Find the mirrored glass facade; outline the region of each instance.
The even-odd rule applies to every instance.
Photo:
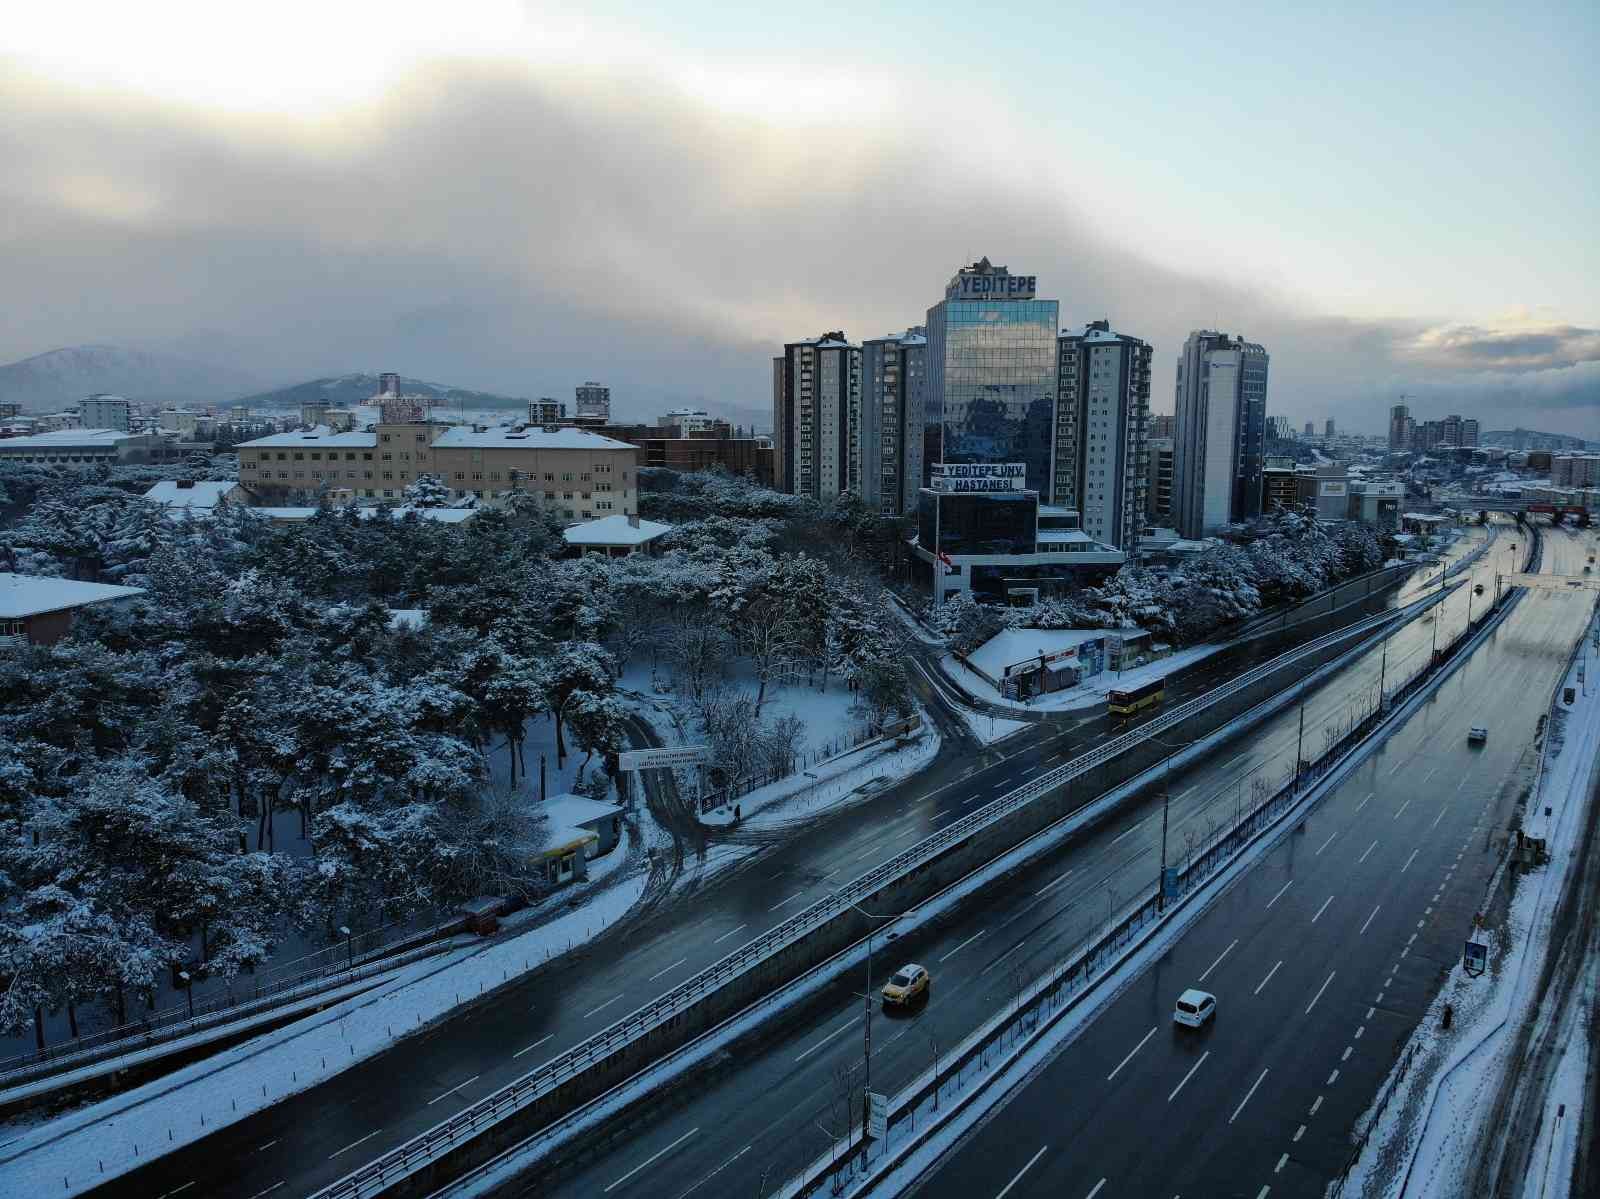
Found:
[[[937,459],[945,463],[1025,462],[1028,488],[1048,497],[1051,485],[1050,460],[1057,377],[1058,302],[1049,299],[983,300],[947,299],[929,310],[927,322],[927,422],[938,431]]]

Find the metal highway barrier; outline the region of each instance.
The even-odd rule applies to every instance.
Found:
[[[1355,637],[1390,622],[1404,622],[1440,597],[1436,591],[1406,607],[1376,614],[1280,655],[1200,697],[1188,701],[1013,790],[933,834],[765,932],[667,992],[518,1079],[317,1192],[315,1199],[363,1199],[381,1192],[508,1115],[527,1106],[675,1018],[768,957],[800,941],[894,881],[930,863],[940,855],[1027,804],[1305,656],[1321,651],[1331,642]]]

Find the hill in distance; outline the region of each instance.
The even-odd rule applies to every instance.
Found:
[[[380,378],[375,374],[358,372],[334,377],[317,379],[244,397],[238,402],[260,410],[294,410],[307,403],[319,403],[338,408],[359,405],[378,391]],[[521,408],[527,400],[493,393],[457,388],[402,376],[400,382],[402,393],[432,396],[441,407],[464,407],[468,409]]]
[[[1597,444],[1576,436],[1523,429],[1511,430],[1492,430],[1480,433],[1479,442],[1486,445],[1513,445],[1519,437],[1527,448],[1567,449],[1582,450]]]
[[[106,345],[80,345],[58,349],[0,366],[0,401],[19,402],[25,411],[55,411],[98,393],[113,393],[146,403],[222,403],[262,384],[259,378],[237,370],[177,356]]]

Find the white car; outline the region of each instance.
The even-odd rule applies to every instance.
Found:
[[[1468,740],[1469,744],[1481,744],[1486,743],[1487,737],[1487,728],[1479,726],[1474,726],[1469,729]]]
[[[1195,1028],[1201,1027],[1215,1016],[1216,1000],[1214,995],[1192,988],[1184,991],[1177,1000],[1173,1018],[1175,1023]]]

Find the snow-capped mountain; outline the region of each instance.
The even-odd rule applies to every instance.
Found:
[[[27,411],[52,411],[78,402],[90,394],[111,393],[146,402],[224,402],[261,385],[261,380],[245,372],[176,356],[105,345],[82,345],[58,349],[0,366],[0,401],[20,402]]]
[[[245,397],[240,402],[262,411],[292,410],[306,403],[323,403],[336,407],[347,407],[359,404],[379,390],[379,377],[375,374],[358,372],[334,377],[321,378]],[[498,394],[459,388],[402,376],[400,380],[401,392],[410,395],[428,395],[442,406],[463,405],[469,409],[521,406],[524,400]]]

